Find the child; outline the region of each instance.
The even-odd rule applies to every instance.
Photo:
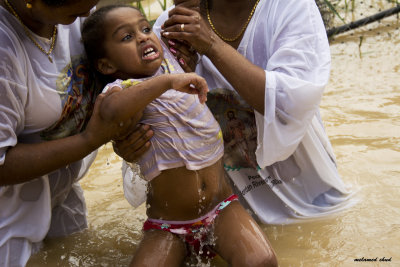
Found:
[[[130,6],[114,5],[99,9],[85,21],[82,32],[82,37],[89,59],[98,72],[115,81],[106,85],[105,90],[111,90],[111,95],[103,100],[101,116],[111,116],[120,121],[125,121],[137,113],[151,97],[158,97],[153,92],[143,93],[139,96],[134,92],[145,84],[158,85],[157,92],[164,93],[145,107],[141,122],[152,126],[154,134],[151,140],[151,148],[140,158],[139,163],[142,174],[149,183],[147,195],[147,219],[144,224],[144,235],[132,261],[132,266],[180,266],[188,252],[194,252],[210,255],[214,251],[234,266],[267,266],[264,264],[276,264],[275,255],[262,230],[237,200],[237,196],[233,194],[229,184],[225,177],[222,163],[223,149],[222,135],[218,124],[207,107],[193,95],[168,89],[172,88],[192,92],[196,90],[188,84],[194,84],[199,91],[199,98],[204,99],[204,80],[194,74],[184,74],[178,63],[152,31],[149,23],[138,10]],[[157,90],[150,87],[151,91]]]

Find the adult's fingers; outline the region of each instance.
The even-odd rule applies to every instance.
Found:
[[[171,19],[172,16],[177,15],[183,15],[188,16],[192,14],[197,13],[199,13],[194,10],[190,8],[188,8],[183,5],[176,5],[175,7],[168,12],[169,19]]]
[[[167,40],[167,45],[168,45],[171,52],[179,63],[185,72],[192,72],[195,70],[199,57],[195,49],[188,45],[188,44],[175,40]]]
[[[120,140],[114,140],[113,143],[114,150],[118,155],[126,160],[126,161],[131,162],[135,160],[139,157],[149,148],[150,144],[150,140],[154,133],[153,132],[148,125],[144,125],[138,124],[136,128],[128,135],[124,139]]]
[[[179,54],[183,54],[187,56],[191,55],[190,54],[188,45],[182,43],[181,41],[168,39],[164,37],[162,37],[162,40],[165,42],[169,49],[172,54],[176,57],[179,51]]]
[[[126,161],[129,162],[136,162],[150,147],[150,140],[143,145],[137,149],[136,150],[132,148],[120,149],[122,148],[118,147],[118,143],[114,143],[113,141],[113,146],[114,150],[116,153],[118,155]]]
[[[163,38],[163,40],[166,40],[167,44],[169,47],[171,52],[175,55],[176,53],[176,51],[179,51],[181,55],[182,54],[188,57],[192,56],[196,54],[196,50],[188,43],[184,41],[172,40],[170,40]]]
[[[176,24],[190,24],[190,23],[194,24],[198,23],[200,19],[200,15],[199,12],[197,12],[191,9],[180,7],[176,7],[170,11],[169,12],[169,18],[164,22],[163,27],[169,27]]]
[[[180,65],[185,72],[194,72],[197,64],[198,55],[191,56],[187,56],[178,52],[177,55],[177,59]]]
[[[171,40],[172,39],[180,40],[184,42],[189,43],[196,49],[198,53],[203,54],[207,52],[211,46],[213,39],[212,32],[207,22],[201,17],[199,13],[185,8],[178,8],[178,7],[170,11],[171,17],[165,21],[161,31],[161,36]]]
[[[195,20],[190,17],[184,16],[176,16],[172,21],[171,19],[170,23],[166,24],[162,27],[162,31],[173,32],[194,32],[198,30],[198,23],[194,21]]]
[[[148,132],[151,131],[150,127],[149,125],[137,124],[137,127],[128,135],[125,138],[126,145],[135,150],[136,150],[148,141],[149,141],[152,135],[152,134]]]
[[[143,115],[142,111],[139,111],[127,121],[126,121],[119,125],[124,128],[120,131],[119,135],[114,137],[113,139],[116,140],[124,140],[132,133],[139,129],[139,126],[141,126],[141,124],[138,124]]]
[[[179,64],[181,67],[185,72],[193,72],[196,70],[197,60],[198,56],[197,55],[194,57],[188,57],[184,55],[178,55],[178,60]]]
[[[200,11],[200,0],[174,0],[174,5],[177,6],[184,6],[182,7],[190,8],[195,10]]]

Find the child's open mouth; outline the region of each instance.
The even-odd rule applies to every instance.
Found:
[[[143,51],[142,59],[145,60],[153,60],[158,58],[160,54],[159,53],[155,47],[149,46],[150,47],[146,47]]]

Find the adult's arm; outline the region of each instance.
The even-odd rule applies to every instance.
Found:
[[[3,38],[2,41],[3,46],[0,49],[0,57],[2,60],[0,64],[0,186],[17,184],[29,181],[43,175],[81,159],[119,133],[123,128],[116,123],[111,121],[106,121],[100,117],[98,108],[104,96],[100,96],[96,101],[94,111],[85,131],[76,135],[52,141],[47,141],[39,143],[23,143],[19,140],[18,136],[24,132],[26,118],[31,115],[26,112],[29,90],[27,83],[26,73],[24,68],[22,52],[16,53],[17,49],[13,44],[11,39]],[[43,100],[46,101],[46,95]]]
[[[263,99],[265,94],[265,74],[263,69],[255,65],[238,52],[232,47],[219,38],[210,28],[206,21],[202,19],[197,11],[180,6],[178,6],[169,11],[170,18],[165,21],[161,35],[169,39],[173,39],[184,40],[189,43],[200,53],[210,58],[217,69],[229,82],[247,103],[248,103],[256,110],[262,114],[264,113],[264,103]],[[180,28],[180,24],[185,24],[186,31],[182,32]],[[252,91],[247,89],[252,87]]]
[[[11,185],[26,182],[48,173],[76,161],[80,160],[103,144],[110,140],[114,132],[118,131],[118,125],[104,121],[100,118],[98,109],[103,97],[98,97],[92,117],[85,131],[76,135],[56,140],[33,144],[16,143],[1,148],[2,156],[2,161],[0,167],[0,186]],[[11,126],[2,124],[1,135],[9,134],[16,135]],[[1,122],[5,119],[11,119],[5,113],[1,112]],[[4,85],[3,81],[0,86]]]

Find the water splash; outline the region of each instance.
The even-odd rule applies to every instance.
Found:
[[[215,247],[217,239],[214,234],[214,225],[210,225],[212,226],[202,228],[195,234],[194,239],[200,241],[200,248],[198,254],[191,245],[190,250],[191,254],[187,259],[185,263],[186,266],[201,267],[211,267],[211,263],[212,257],[210,250],[211,248]]]
[[[202,203],[204,199],[205,201],[205,196],[203,194],[203,190],[201,189],[202,187],[201,182],[202,184],[202,179],[201,179],[197,170],[194,171],[195,173],[197,185],[198,190],[197,191],[199,198],[199,204],[198,215],[200,215],[203,211],[205,208],[205,207]]]

